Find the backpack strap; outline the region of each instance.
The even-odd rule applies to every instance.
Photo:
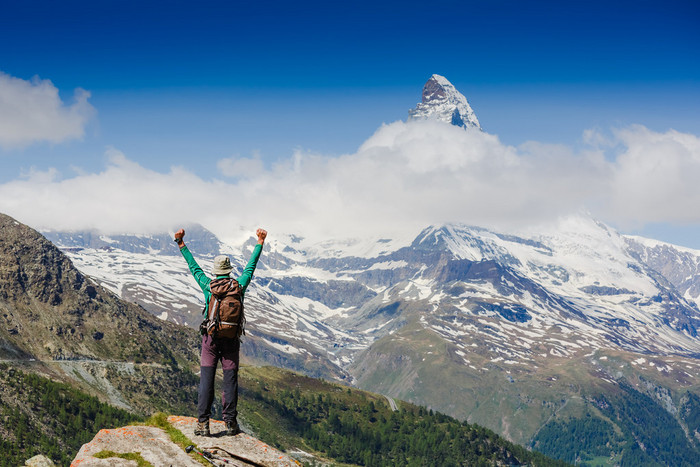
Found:
[[[216,296],[212,294],[210,300],[214,300],[213,308],[211,306],[211,316],[208,317],[207,332],[211,331],[212,327],[215,330],[219,328],[220,319],[219,316],[219,307],[220,303]]]

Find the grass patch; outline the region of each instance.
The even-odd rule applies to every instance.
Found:
[[[167,415],[161,412],[159,412],[154,414],[144,422],[144,425],[157,427],[162,429],[167,433],[171,440],[173,442],[184,449],[190,445],[194,445],[193,441],[188,438],[179,430],[173,427],[167,420]]]
[[[192,445],[197,446],[194,442],[187,437],[179,430],[174,427],[168,422],[166,413],[159,412],[154,414],[143,423],[144,425],[157,427],[163,429],[169,437],[171,441],[183,449],[183,452],[186,447]],[[187,454],[201,464],[208,465],[201,457],[192,452]]]
[[[117,453],[113,451],[103,450],[93,455],[93,457],[103,459],[115,458],[119,458],[136,461],[138,467],[155,467],[151,463],[147,461],[141,456],[140,452],[122,453]]]

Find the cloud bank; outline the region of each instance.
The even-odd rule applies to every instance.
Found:
[[[63,230],[98,229],[107,233],[168,231],[187,222],[198,222],[228,240],[261,225],[274,232],[295,233],[311,238],[391,235],[399,231],[416,231],[432,223],[459,222],[490,227],[513,228],[540,223],[584,209],[596,217],[619,226],[640,226],[652,222],[700,222],[700,137],[671,130],[660,134],[638,125],[615,131],[609,137],[592,131],[584,135],[589,144],[583,150],[532,142],[515,147],[502,144],[496,136],[478,131],[467,131],[435,121],[412,121],[383,125],[354,153],[334,158],[299,150],[287,159],[266,167],[257,156],[222,160],[212,170],[212,179],[204,179],[181,167],[171,167],[165,173],[146,169],[116,150],[110,150],[107,167],[101,172],[63,178],[55,170],[29,173],[25,178],[0,185],[0,210],[37,228]]]
[[[37,76],[28,81],[5,74],[0,71],[0,147],[7,149],[26,146],[39,141],[58,143],[72,139],[81,138],[84,134],[85,125],[96,111],[88,101],[90,92],[80,89],[75,90],[72,105],[66,105],[60,98],[58,89],[48,80],[41,80]]]

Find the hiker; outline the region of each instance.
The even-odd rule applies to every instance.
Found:
[[[220,255],[214,258],[212,273],[214,280],[207,277],[184,243],[185,230],[180,228],[175,234],[175,241],[187,263],[191,272],[205,296],[204,320],[200,328],[202,335],[202,343],[200,367],[200,382],[198,398],[198,423],[194,435],[203,436],[210,436],[209,422],[214,395],[214,384],[217,365],[220,359],[224,376],[222,397],[223,417],[226,424],[226,435],[235,435],[241,432],[237,420],[238,379],[240,336],[243,332],[244,319],[243,308],[243,295],[253,276],[267,233],[264,229],[257,229],[256,234],[258,240],[248,263],[240,277],[233,279],[230,275],[233,269],[228,256]]]

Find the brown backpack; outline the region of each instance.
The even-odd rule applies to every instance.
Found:
[[[208,334],[214,337],[238,337],[245,332],[243,329],[245,321],[241,288],[239,284],[235,279],[229,278],[219,278],[211,281],[210,286],[212,294],[208,306],[208,321],[206,330]]]

